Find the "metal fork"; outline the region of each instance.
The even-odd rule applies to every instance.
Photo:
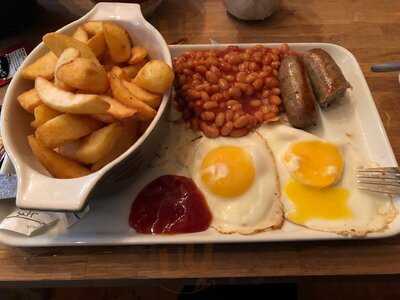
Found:
[[[358,185],[359,189],[368,191],[392,195],[400,195],[400,171],[398,167],[374,167],[372,168],[358,168],[357,171],[356,178]]]

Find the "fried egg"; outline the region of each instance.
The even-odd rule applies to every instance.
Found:
[[[227,138],[223,137],[214,139],[202,138],[196,146],[193,163],[191,170],[191,176],[205,197],[213,216],[212,227],[222,233],[231,233],[250,234],[281,226],[283,219],[283,213],[280,198],[279,182],[273,155],[264,140],[258,135],[254,133],[242,138]]]
[[[312,134],[284,125],[262,126],[257,131],[268,143],[275,157],[282,190],[282,202],[284,206],[285,218],[294,223],[316,230],[334,232],[345,235],[356,235],[361,236],[368,233],[382,230],[394,219],[396,212],[391,198],[387,196],[364,191],[357,189],[355,171],[357,167],[368,166],[368,162],[362,159],[359,153],[355,153],[350,143],[336,143],[324,140]]]
[[[278,175],[273,155],[264,139],[257,134],[253,133],[241,138],[232,138],[222,137],[211,139],[187,129],[182,123],[171,123],[169,131],[172,136],[166,138],[166,142],[160,150],[159,158],[154,161],[152,167],[156,168],[161,174],[173,174],[191,177],[205,198],[213,217],[211,227],[221,233],[229,233],[250,234],[280,227],[283,221],[283,209],[280,199],[280,189]]]

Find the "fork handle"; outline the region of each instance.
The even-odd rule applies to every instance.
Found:
[[[387,62],[389,63],[385,63],[372,65],[371,70],[374,72],[387,72],[400,71],[400,62]]]

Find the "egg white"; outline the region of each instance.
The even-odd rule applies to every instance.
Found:
[[[348,206],[352,213],[352,218],[348,219],[328,220],[315,218],[300,224],[311,229],[336,233],[346,235],[362,236],[370,232],[380,231],[386,228],[389,223],[393,220],[397,213],[391,198],[382,194],[378,194],[364,191],[357,189],[355,172],[357,167],[372,165],[371,163],[364,159],[355,151],[350,143],[337,143],[330,141],[332,144],[336,144],[341,150],[343,156],[344,162],[343,176],[336,186],[345,188],[349,191]],[[266,139],[275,157],[278,172],[282,189],[290,178],[290,173],[283,161],[283,156],[285,152],[292,143],[308,140],[323,140],[315,135],[281,124],[276,125],[262,126],[256,131]],[[289,198],[282,192],[282,201],[284,208],[286,218],[295,208]]]
[[[257,133],[253,133],[241,138],[232,138],[222,137],[211,139],[204,137],[200,139],[196,145],[190,170],[191,176],[204,195],[212,213],[213,219],[211,226],[221,233],[230,233],[251,234],[273,228],[280,227],[283,221],[283,212],[280,200],[280,188],[274,158],[270,150],[264,140]],[[255,170],[255,178],[250,188],[243,194],[236,197],[228,198],[223,198],[211,192],[201,179],[201,165],[204,158],[210,151],[221,146],[236,146],[246,151],[250,154]]]

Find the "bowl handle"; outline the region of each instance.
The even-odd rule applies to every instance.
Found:
[[[100,2],[95,5],[92,10],[87,13],[83,18],[98,19],[98,20],[114,18],[117,20],[122,20],[134,22],[138,22],[143,23],[145,20],[142,14],[141,9],[139,4],[129,3],[116,3]]]
[[[101,176],[99,174],[95,173],[83,177],[72,179],[57,179],[39,173],[31,169],[25,168],[24,172],[18,172],[18,184],[16,200],[16,206],[21,208],[45,210],[72,211],[78,211],[84,209],[90,193],[92,189]]]

